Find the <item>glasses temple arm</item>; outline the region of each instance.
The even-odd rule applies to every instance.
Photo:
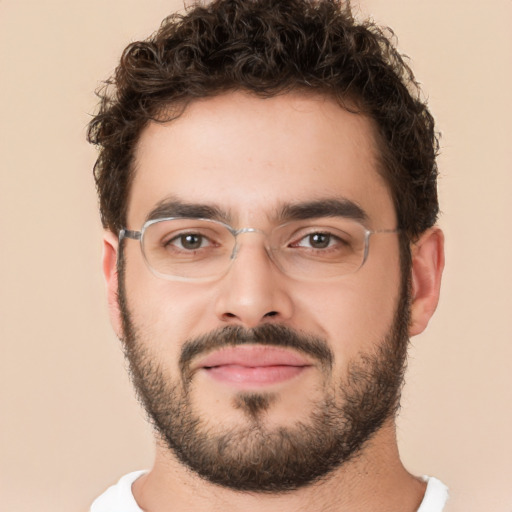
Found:
[[[134,231],[126,229],[121,229],[119,233],[119,241],[120,241],[124,238],[129,238],[135,240],[140,240],[142,235],[141,231]]]

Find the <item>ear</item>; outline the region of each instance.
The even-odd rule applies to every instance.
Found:
[[[444,234],[438,227],[433,227],[422,234],[419,240],[412,245],[412,287],[411,316],[409,330],[409,335],[413,336],[423,332],[436,309],[439,298],[442,273],[444,268]]]
[[[122,331],[122,324],[118,298],[118,273],[117,268],[118,246],[118,238],[113,232],[106,230],[103,237],[103,244],[102,267],[104,278],[105,279],[110,320],[116,335],[121,339]]]

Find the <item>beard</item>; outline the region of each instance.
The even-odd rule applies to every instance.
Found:
[[[151,343],[133,322],[124,288],[123,268],[119,275],[119,302],[123,325],[123,343],[136,393],[159,437],[183,465],[209,482],[238,491],[265,492],[284,492],[294,490],[328,477],[332,472],[361,454],[365,445],[389,418],[393,418],[398,409],[406,362],[409,318],[409,282],[404,278],[392,325],[382,342],[370,353],[363,353],[348,364],[344,377],[334,383],[331,374],[334,358],[327,341],[277,324],[263,324],[253,329],[229,326],[183,342],[177,375],[170,375],[151,352]],[[325,381],[322,399],[315,401],[310,413],[302,420],[286,426],[270,426],[265,423],[265,413],[275,403],[276,395],[268,392],[238,392],[231,405],[245,413],[246,421],[243,425],[227,426],[222,424],[222,417],[214,425],[193,408],[191,395],[194,379],[189,366],[194,357],[216,349],[250,343],[292,348],[317,360],[323,370]]]

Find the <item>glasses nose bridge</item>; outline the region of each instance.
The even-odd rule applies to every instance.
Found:
[[[242,235],[251,233],[252,234],[259,234],[263,236],[265,241],[264,246],[266,252],[268,253],[267,243],[268,235],[265,231],[257,228],[247,227],[246,227],[230,231],[234,238],[234,244],[233,249],[230,256],[230,260],[233,261],[237,256],[241,245],[239,242],[239,236]]]

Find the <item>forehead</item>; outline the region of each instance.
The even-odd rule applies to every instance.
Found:
[[[128,208],[128,227],[139,227],[158,204],[169,198],[187,203],[211,205],[229,213],[230,217],[245,225],[271,218],[272,213],[290,204],[328,199],[347,199],[357,204],[367,213],[373,227],[389,226],[396,221],[388,187],[378,172],[373,124],[366,116],[349,112],[330,99],[322,96],[287,94],[265,99],[239,92],[193,101],[178,119],[165,123],[151,122],[142,132],[135,154],[135,173],[130,192]]]

